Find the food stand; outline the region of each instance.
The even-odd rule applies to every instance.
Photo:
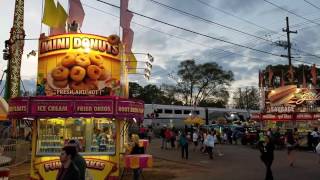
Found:
[[[32,120],[32,153],[30,179],[55,179],[58,170],[61,166],[59,155],[62,147],[71,139],[78,140],[82,147],[80,154],[85,158],[87,166],[86,179],[119,179],[121,159],[121,155],[124,151],[124,145],[127,140],[127,127],[134,120],[139,121],[143,120],[144,110],[144,105],[142,101],[127,99],[120,96],[120,90],[126,86],[120,81],[121,65],[119,48],[120,44],[119,37],[114,35],[107,37],[78,33],[76,34],[65,34],[46,37],[42,35],[39,40],[38,74],[37,79],[37,97],[19,97],[11,99],[9,103],[9,119],[25,119]]]
[[[261,113],[252,113],[251,118],[252,119],[260,122],[263,129],[267,129],[269,128],[274,129],[279,128],[282,133],[289,129],[297,128],[300,135],[305,135],[315,127],[320,127],[320,95],[319,82],[317,82],[317,76],[318,70],[314,65],[310,67],[309,66],[301,65],[298,67],[283,65],[272,66],[270,65],[263,71],[259,71],[259,83],[261,99]],[[287,69],[288,73],[285,73]]]

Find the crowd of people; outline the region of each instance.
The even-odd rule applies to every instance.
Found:
[[[192,146],[192,151],[198,151],[204,154],[208,154],[210,159],[213,159],[213,151],[215,150],[219,156],[224,155],[220,151],[217,145],[220,144],[228,143],[226,132],[222,135],[220,132],[213,129],[205,129],[197,127],[187,128],[183,130],[179,130],[174,128],[163,127],[160,131],[161,145],[161,149],[168,150],[176,150],[181,149],[181,159],[189,159],[189,146]]]

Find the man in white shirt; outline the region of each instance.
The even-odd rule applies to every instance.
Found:
[[[193,151],[195,151],[198,145],[198,133],[199,132],[195,131],[193,133],[192,139],[194,144],[194,148]]]

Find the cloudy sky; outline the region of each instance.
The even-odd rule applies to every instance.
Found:
[[[148,19],[135,15],[131,25],[135,34],[133,48],[133,52],[146,53],[152,54],[155,60],[150,81],[146,81],[142,75],[131,75],[130,80],[144,85],[148,83],[158,84],[175,82],[168,74],[175,74],[179,62],[188,59],[195,59],[197,63],[216,62],[226,70],[234,71],[235,79],[232,88],[251,86],[256,86],[258,81],[258,70],[263,68],[268,64],[288,63],[286,59],[240,47],[213,39],[216,38],[260,50],[280,55],[285,54],[286,50],[276,46],[273,42],[286,39],[285,33],[281,31],[285,26],[285,17],[289,17],[291,30],[298,30],[298,34],[291,34],[294,55],[298,57],[297,60],[309,63],[316,63],[320,60],[319,43],[320,34],[318,30],[320,26],[320,1],[316,0],[153,0],[130,0],[129,9],[134,12],[211,37],[209,38],[179,29]],[[119,9],[106,5],[95,0],[81,0],[86,14],[82,32],[102,35],[119,34]],[[26,38],[38,38],[41,32],[47,33],[48,29],[45,25],[41,25],[42,0],[25,0],[25,22],[24,27],[26,34]],[[9,33],[13,22],[14,0],[0,0],[0,50],[4,48],[4,41],[9,38]],[[21,73],[23,79],[34,79],[37,71],[37,61],[36,57],[27,58],[24,54]],[[25,55],[33,49],[37,51],[37,41],[27,40],[24,48]],[[115,5],[120,5],[120,0],[103,0]],[[69,0],[59,0],[67,10]],[[2,60],[0,66],[2,70],[6,69],[6,62]],[[137,55],[138,60],[146,60],[145,56]],[[172,9],[177,9],[188,13],[183,13]],[[201,20],[195,18],[195,16],[203,18]],[[139,64],[139,67],[144,67],[144,64]],[[164,4],[159,6],[156,2]],[[294,60],[294,64],[300,64]],[[164,5],[170,6],[171,8],[165,7]]]

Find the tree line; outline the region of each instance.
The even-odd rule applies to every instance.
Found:
[[[181,105],[209,107],[219,107],[223,108],[227,106],[231,95],[233,95],[232,100],[236,108],[249,109],[259,109],[259,98],[258,89],[253,87],[244,89],[240,89],[232,94],[230,94],[230,88],[231,84],[234,80],[233,72],[225,70],[215,62],[209,62],[201,64],[196,64],[195,59],[182,61],[177,68],[177,73],[171,77],[175,80],[175,84],[162,84],[158,86],[157,85],[149,84],[143,87],[134,82],[129,82],[129,97],[143,100],[147,104],[155,103],[156,104],[164,104]]]

